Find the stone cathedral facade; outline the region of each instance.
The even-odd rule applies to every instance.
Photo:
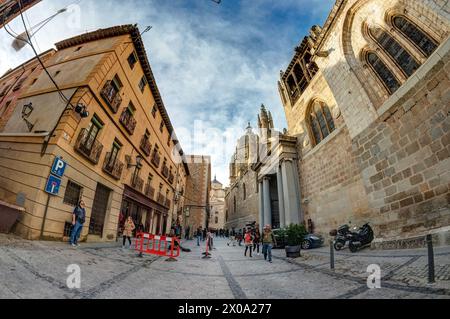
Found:
[[[299,222],[304,222],[311,231],[325,235],[331,230],[346,222],[356,226],[368,221],[374,229],[376,237],[375,244],[384,247],[406,247],[421,244],[424,235],[432,233],[441,243],[450,240],[450,3],[444,0],[337,0],[323,26],[312,26],[309,35],[300,41],[287,68],[281,72],[278,86],[289,129],[281,135],[285,140],[294,139],[292,143],[286,142],[285,153],[289,153],[290,145],[295,145],[295,153],[279,157],[278,167],[268,174],[254,165],[255,185],[267,183],[263,176],[268,176],[270,201],[265,205],[259,201],[256,211],[259,218],[271,218],[264,208],[271,206],[272,221],[278,226],[280,220],[273,220],[275,215],[281,216],[274,207],[272,200],[276,193],[269,186],[275,184],[274,172],[280,170],[283,179],[282,163],[291,162],[295,164],[286,175],[297,173],[298,189],[293,183],[283,189],[296,194],[290,196],[282,195],[283,199],[296,198],[298,207],[288,208],[278,199],[278,211],[284,211],[285,220],[296,209]]]

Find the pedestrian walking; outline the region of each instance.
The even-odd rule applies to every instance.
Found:
[[[207,230],[205,227],[202,232],[202,238],[204,242],[207,238]]]
[[[263,250],[264,259],[270,261],[268,262],[272,263],[272,249],[275,244],[276,246],[276,240],[270,225],[266,225],[264,228],[262,236]]]
[[[244,241],[245,249],[244,255],[246,258],[247,254],[247,251],[249,251],[249,257],[252,257],[253,243],[253,237],[250,230],[249,230],[245,233],[244,237]]]
[[[259,229],[254,230],[253,251],[257,251],[257,255],[259,256],[260,255],[260,251],[261,235]]]
[[[83,200],[80,200],[77,206],[76,206],[72,215],[72,230],[70,238],[70,243],[72,247],[78,247],[78,241],[80,237],[84,223],[85,223],[86,215],[85,204]]]
[[[136,228],[131,216],[128,216],[128,217],[124,225],[123,238],[123,243],[122,247],[124,250],[126,242],[127,238],[128,239],[129,245],[130,248],[132,243],[131,240],[132,235],[133,237],[133,232],[135,228]]]
[[[197,242],[197,246],[200,246],[200,242],[202,239],[202,231],[201,227],[198,227],[197,230],[196,234]]]

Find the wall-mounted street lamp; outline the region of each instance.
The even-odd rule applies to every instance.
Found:
[[[22,111],[22,118],[25,122],[27,125],[29,132],[32,132],[34,125],[29,121],[28,120],[29,116],[30,116],[34,109],[31,103],[24,105]]]
[[[85,118],[89,117],[89,112],[87,110],[85,105],[81,103],[78,103],[75,108],[74,111],[80,115],[82,117],[80,118]]]
[[[127,166],[128,169],[134,167],[141,168],[142,166],[143,157],[141,155],[137,155],[136,158],[136,164],[134,164],[128,163]]]

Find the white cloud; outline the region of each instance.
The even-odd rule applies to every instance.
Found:
[[[275,124],[281,129],[286,126],[276,84],[280,70],[288,64],[293,54],[293,49],[311,24],[322,22],[323,16],[331,8],[332,0],[291,0],[275,1],[263,0],[239,2],[224,0],[220,6],[206,0],[193,0],[188,3],[182,0],[164,1],[160,0],[106,1],[82,0],[80,25],[76,25],[76,10],[59,16],[38,34],[36,41],[42,51],[52,47],[55,42],[88,31],[120,24],[138,23],[142,30],[147,25],[153,26],[152,30],[143,36],[156,79],[177,134],[185,153],[196,151],[212,156],[213,172],[223,183],[228,184],[228,162],[235,145],[224,145],[226,152],[220,152],[215,140],[198,138],[192,143],[188,133],[196,120],[203,120],[205,124],[222,132],[234,133],[236,138],[243,133],[248,121],[256,125],[256,116],[262,102],[273,112]],[[0,74],[34,56],[28,47],[17,54],[10,47],[11,39],[4,30],[0,30]],[[45,0],[27,12],[32,25],[73,1],[65,0]],[[24,30],[19,18],[10,24],[17,34]],[[282,18],[282,13],[292,17],[285,22]],[[294,19],[296,14],[303,19]]]

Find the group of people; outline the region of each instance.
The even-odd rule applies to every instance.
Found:
[[[262,252],[264,259],[272,263],[272,250],[275,245],[276,247],[276,239],[273,233],[270,225],[266,225],[263,229],[263,234],[260,233],[259,228],[255,228],[249,227],[243,229],[236,233],[233,228],[229,237],[228,246],[236,246],[236,241],[240,247],[243,240],[245,248],[244,254],[247,258],[247,252],[249,253],[249,257],[252,258],[252,252],[254,253],[256,250],[258,257],[260,254],[260,247],[262,244]]]

